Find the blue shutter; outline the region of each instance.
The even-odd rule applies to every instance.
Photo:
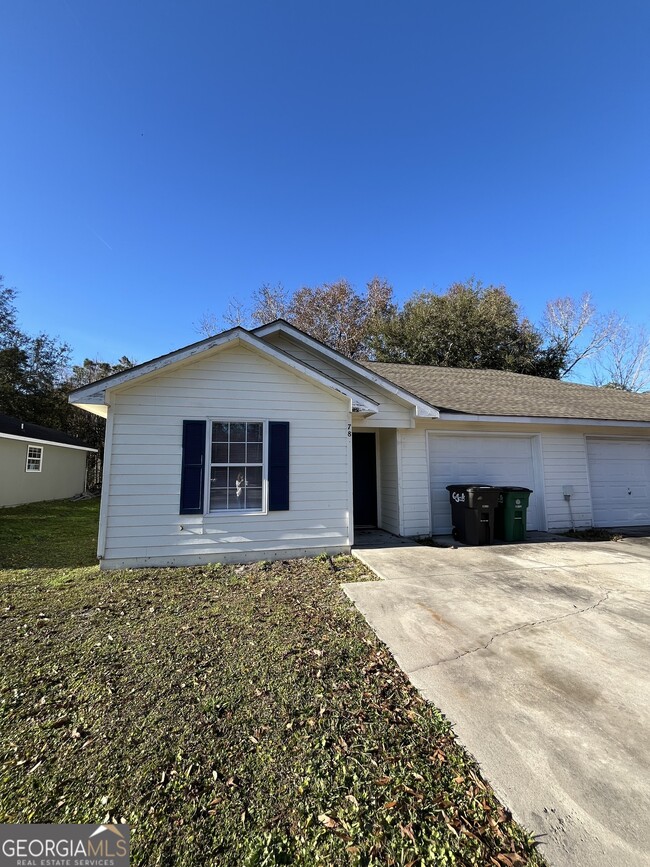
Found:
[[[270,421],[268,427],[269,442],[268,447],[268,457],[269,511],[282,511],[289,510],[289,422]]]
[[[206,446],[206,421],[190,420],[184,420],[183,424],[180,514],[203,514],[205,450]]]

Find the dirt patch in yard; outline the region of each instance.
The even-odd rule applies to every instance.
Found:
[[[623,534],[605,529],[595,528],[589,528],[582,530],[572,530],[568,531],[562,535],[572,539],[577,539],[582,541],[595,542],[621,541],[625,538]]]

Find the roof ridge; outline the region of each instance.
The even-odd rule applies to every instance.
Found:
[[[491,368],[468,368],[439,365],[425,365],[397,362],[384,362],[371,361],[363,363],[368,365],[393,366],[425,371],[443,371],[452,373],[492,374],[507,376],[521,377],[543,383],[572,387],[582,388],[615,394],[627,395],[629,397],[646,397],[650,392],[630,392],[620,389],[588,383],[576,382],[571,380],[559,379],[514,371]]]

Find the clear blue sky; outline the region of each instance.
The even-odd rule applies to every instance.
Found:
[[[279,0],[201,0],[6,0],[0,10],[0,202],[0,273],[18,290],[22,327],[57,334],[72,344],[76,358],[130,355],[140,361],[198,339],[192,325],[205,310],[222,311],[231,296],[244,297],[265,281],[292,289],[345,277],[361,287],[375,273],[393,283],[398,297],[474,275],[486,282],[503,283],[534,320],[548,298],[590,290],[600,308],[615,308],[639,321],[650,321],[650,4],[645,0],[429,0],[422,2]]]

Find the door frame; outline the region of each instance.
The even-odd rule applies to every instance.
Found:
[[[351,427],[352,443],[354,440],[354,435],[358,433],[365,434],[372,434],[374,438],[375,466],[376,506],[376,525],[377,529],[381,529],[381,513],[380,452],[378,434],[376,429],[357,428]],[[351,503],[352,507],[351,514],[351,528],[353,532],[355,528],[354,497],[354,449],[351,445]]]

